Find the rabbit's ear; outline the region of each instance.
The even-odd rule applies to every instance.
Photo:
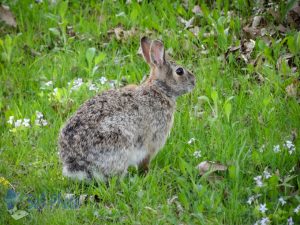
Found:
[[[162,42],[158,40],[154,40],[156,41],[153,41],[150,47],[150,57],[151,61],[154,65],[159,66],[163,65],[165,62],[165,53],[164,46]]]
[[[144,36],[143,38],[142,36],[140,43],[142,51],[143,56],[145,60],[148,64],[151,64],[150,55],[150,50],[151,40]]]

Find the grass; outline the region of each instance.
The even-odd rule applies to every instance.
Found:
[[[242,1],[237,1],[235,8],[226,1],[227,7],[234,10],[236,16],[229,18],[227,12],[222,16],[222,1],[206,6],[202,3],[203,16],[196,17],[196,24],[201,28],[197,38],[178,21],[177,16],[189,19],[194,15],[192,10],[195,3],[190,0],[187,11],[180,1],[156,1],[126,4],[122,1],[84,1],[69,1],[69,5],[60,1],[56,4],[41,3],[37,4],[31,0],[18,1],[6,1],[17,18],[18,30],[8,28],[0,29],[0,47],[2,57],[0,63],[0,113],[1,118],[0,165],[0,224],[252,224],[264,217],[268,217],[274,224],[287,224],[287,219],[292,217],[295,224],[300,222],[300,214],[293,211],[300,204],[299,189],[299,149],[300,107],[296,96],[286,94],[286,88],[293,83],[298,86],[297,72],[292,72],[291,65],[284,63],[278,68],[276,64],[281,55],[291,51],[294,55],[293,62],[299,69],[298,33],[293,28],[281,41],[273,37],[271,46],[266,46],[258,36],[252,57],[262,54],[266,60],[255,67],[238,60],[238,53],[230,53],[227,61],[221,57],[230,45],[237,46],[241,37],[243,24],[250,16],[251,8]],[[150,172],[145,176],[139,176],[133,168],[123,181],[112,178],[108,185],[95,183],[87,184],[68,180],[61,175],[62,166],[57,155],[57,139],[60,128],[70,115],[87,99],[96,94],[87,87],[92,83],[98,84],[99,92],[110,88],[109,81],[102,85],[97,79],[103,76],[120,84],[122,79],[137,85],[150,70],[137,53],[140,37],[151,32],[150,37],[162,39],[176,61],[193,70],[197,78],[197,85],[192,93],[179,98],[172,132],[165,146],[151,163]],[[66,209],[60,205],[54,206],[49,202],[58,195],[67,193],[99,195],[100,203],[90,201],[76,209]],[[214,181],[207,175],[201,176],[195,167],[203,160],[217,161],[229,166],[227,173],[218,173],[221,178]],[[17,209],[27,211],[30,215],[15,221],[8,211],[4,199],[11,184],[20,196],[16,201]],[[46,205],[40,209],[29,207],[26,199],[30,193],[36,199],[47,198]],[[15,120],[29,118],[32,127],[15,127],[6,122],[14,115]],[[263,178],[264,187],[257,187],[253,178],[261,174],[267,169],[272,175],[270,179]],[[136,31],[126,34],[119,40],[111,30],[118,26],[125,31],[135,27]],[[36,111],[41,111],[48,122],[48,126],[35,126]],[[77,90],[70,92],[70,86],[79,76],[85,84]],[[290,155],[284,146],[284,142],[292,139],[297,150]],[[265,214],[259,211],[260,204],[266,203],[268,210]],[[249,196],[260,194],[251,205],[247,204]],[[277,201],[282,195],[288,204],[281,206]],[[262,74],[264,81],[259,83],[256,78],[256,74]],[[217,36],[204,36],[215,28]],[[280,145],[280,153],[273,152],[274,145]],[[194,158],[193,153],[200,150],[201,158]],[[44,86],[47,81],[53,81],[53,86]],[[208,54],[201,54],[203,47],[208,50]],[[190,138],[195,138],[195,142],[188,144]],[[228,35],[223,31],[230,26]],[[56,94],[52,93],[58,87]]]

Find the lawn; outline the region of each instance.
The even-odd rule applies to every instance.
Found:
[[[233,1],[116,1],[78,0],[62,1],[2,0],[3,4],[8,5],[16,21],[16,28],[0,21],[0,224],[290,224],[300,224],[300,151],[300,109],[299,70],[300,60],[299,3],[292,1],[265,4],[239,0]],[[134,167],[122,181],[115,176],[106,183],[72,181],[62,176],[62,166],[58,155],[57,140],[60,129],[67,120],[85,100],[105,90],[143,81],[149,72],[148,66],[138,52],[141,36],[162,40],[170,57],[195,73],[197,82],[194,91],[179,98],[173,128],[166,144],[152,161],[147,176],[139,175]],[[228,168],[224,171],[199,171],[197,165],[205,161],[215,161]],[[88,195],[85,201],[77,202]]]

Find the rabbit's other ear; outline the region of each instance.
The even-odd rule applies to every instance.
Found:
[[[150,50],[151,40],[144,36],[144,37],[141,38],[140,43],[140,44],[142,51],[143,56],[145,60],[149,65],[151,64],[150,55]]]
[[[154,40],[151,45],[150,48],[150,58],[152,63],[157,66],[163,66],[161,65],[165,64],[165,53],[164,46],[162,42],[158,40]]]

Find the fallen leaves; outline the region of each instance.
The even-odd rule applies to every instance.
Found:
[[[124,30],[124,28],[120,26],[116,27],[112,29],[107,32],[109,36],[115,36],[115,38],[119,41],[124,41],[136,35],[137,33],[137,29],[134,27],[133,27],[129,30]]]
[[[17,26],[17,24],[15,19],[9,7],[5,5],[0,5],[0,20],[4,22],[6,25],[16,28]]]
[[[248,63],[251,56],[251,54],[255,46],[255,41],[251,39],[249,41],[245,41],[241,44],[241,48],[240,49],[241,53],[240,57],[246,62],[244,63]]]
[[[185,29],[192,28],[193,26],[193,24],[195,17],[190,18],[192,19],[186,20],[183,18],[179,16],[178,18],[181,23],[183,24]]]
[[[211,161],[205,161],[201,162],[201,163],[197,165],[197,169],[199,170],[199,173],[201,176],[209,172],[211,173],[219,171],[225,171],[229,168],[228,167],[222,164]]]
[[[229,54],[229,53],[233,53],[239,51],[239,56],[236,58],[242,60],[246,63],[249,63],[251,56],[252,53],[256,43],[254,40],[250,39],[249,41],[245,40],[242,41],[240,45],[236,46],[230,46],[225,54],[225,58],[227,58]]]
[[[298,90],[297,90],[299,85],[296,84],[299,82],[294,82],[292,83],[286,87],[286,93],[288,97],[297,97]]]

